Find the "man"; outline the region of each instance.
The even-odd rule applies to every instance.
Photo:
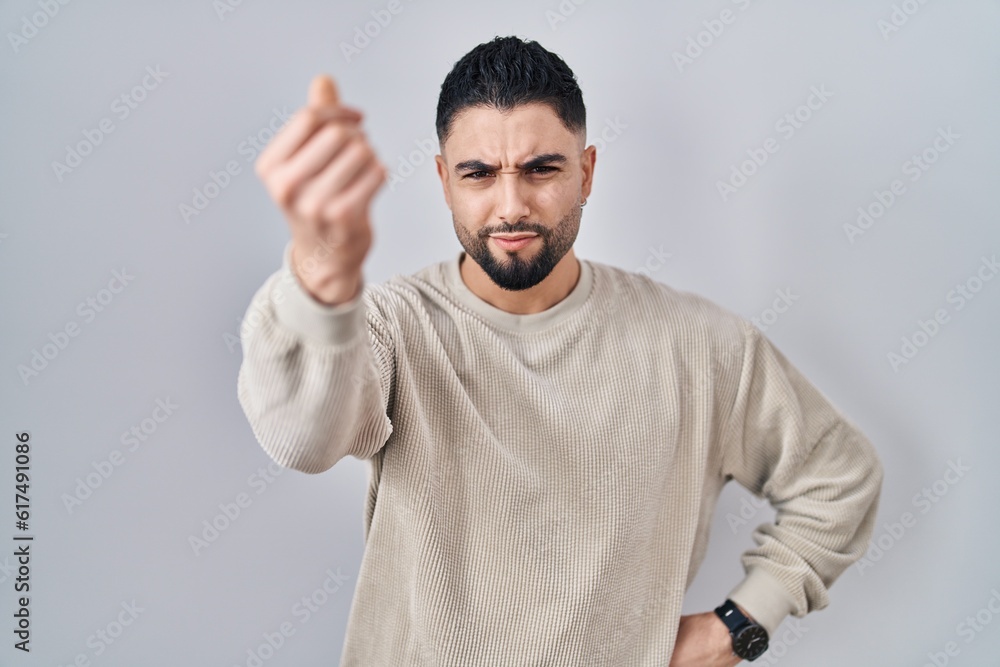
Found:
[[[416,273],[373,285],[363,281],[362,263],[372,243],[369,204],[387,176],[361,131],[361,112],[341,105],[331,79],[314,79],[308,105],[280,131],[258,160],[256,171],[288,220],[292,235],[279,270],[256,293],[242,333],[244,357],[238,380],[239,399],[259,443],[276,463],[308,473],[324,472],[348,454],[371,464],[364,528],[366,543],[342,655],[343,665],[561,665],[723,667],[759,656],[783,618],[827,607],[829,586],[869,546],[882,480],[882,465],[867,438],[750,323],[706,299],[600,262],[576,259],[572,248],[593,182],[596,148],[585,144],[585,109],[574,75],[561,59],[535,43],[509,37],[479,45],[456,63],[442,85],[437,111],[438,171],[462,251]],[[704,556],[716,499],[731,479],[775,505],[778,520],[755,529],[756,547],[741,555],[745,574],[716,609],[681,617],[682,599]],[[406,224],[428,224],[414,215]]]

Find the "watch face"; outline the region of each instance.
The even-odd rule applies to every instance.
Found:
[[[737,656],[747,660],[754,660],[767,650],[768,646],[768,636],[766,631],[760,625],[751,625],[740,632],[733,640],[733,649]]]

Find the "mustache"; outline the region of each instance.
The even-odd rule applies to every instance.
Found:
[[[532,223],[504,226],[499,228],[485,229],[479,231],[479,238],[485,238],[492,234],[505,234],[528,233],[534,233],[544,237],[547,236],[548,230],[543,226]]]

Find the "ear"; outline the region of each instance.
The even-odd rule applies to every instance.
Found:
[[[594,170],[596,162],[596,156],[597,150],[595,146],[591,145],[585,149],[581,157],[581,166],[583,173],[583,178],[581,186],[581,196],[585,199],[589,197],[591,192],[593,181]]]
[[[447,205],[450,210],[452,208],[450,194],[450,174],[445,160],[442,155],[439,154],[435,156],[436,169],[442,184],[444,197]]]

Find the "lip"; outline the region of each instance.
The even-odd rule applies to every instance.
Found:
[[[527,246],[532,241],[539,236],[535,235],[513,239],[506,239],[495,236],[489,236],[501,249],[508,250],[519,250]]]

